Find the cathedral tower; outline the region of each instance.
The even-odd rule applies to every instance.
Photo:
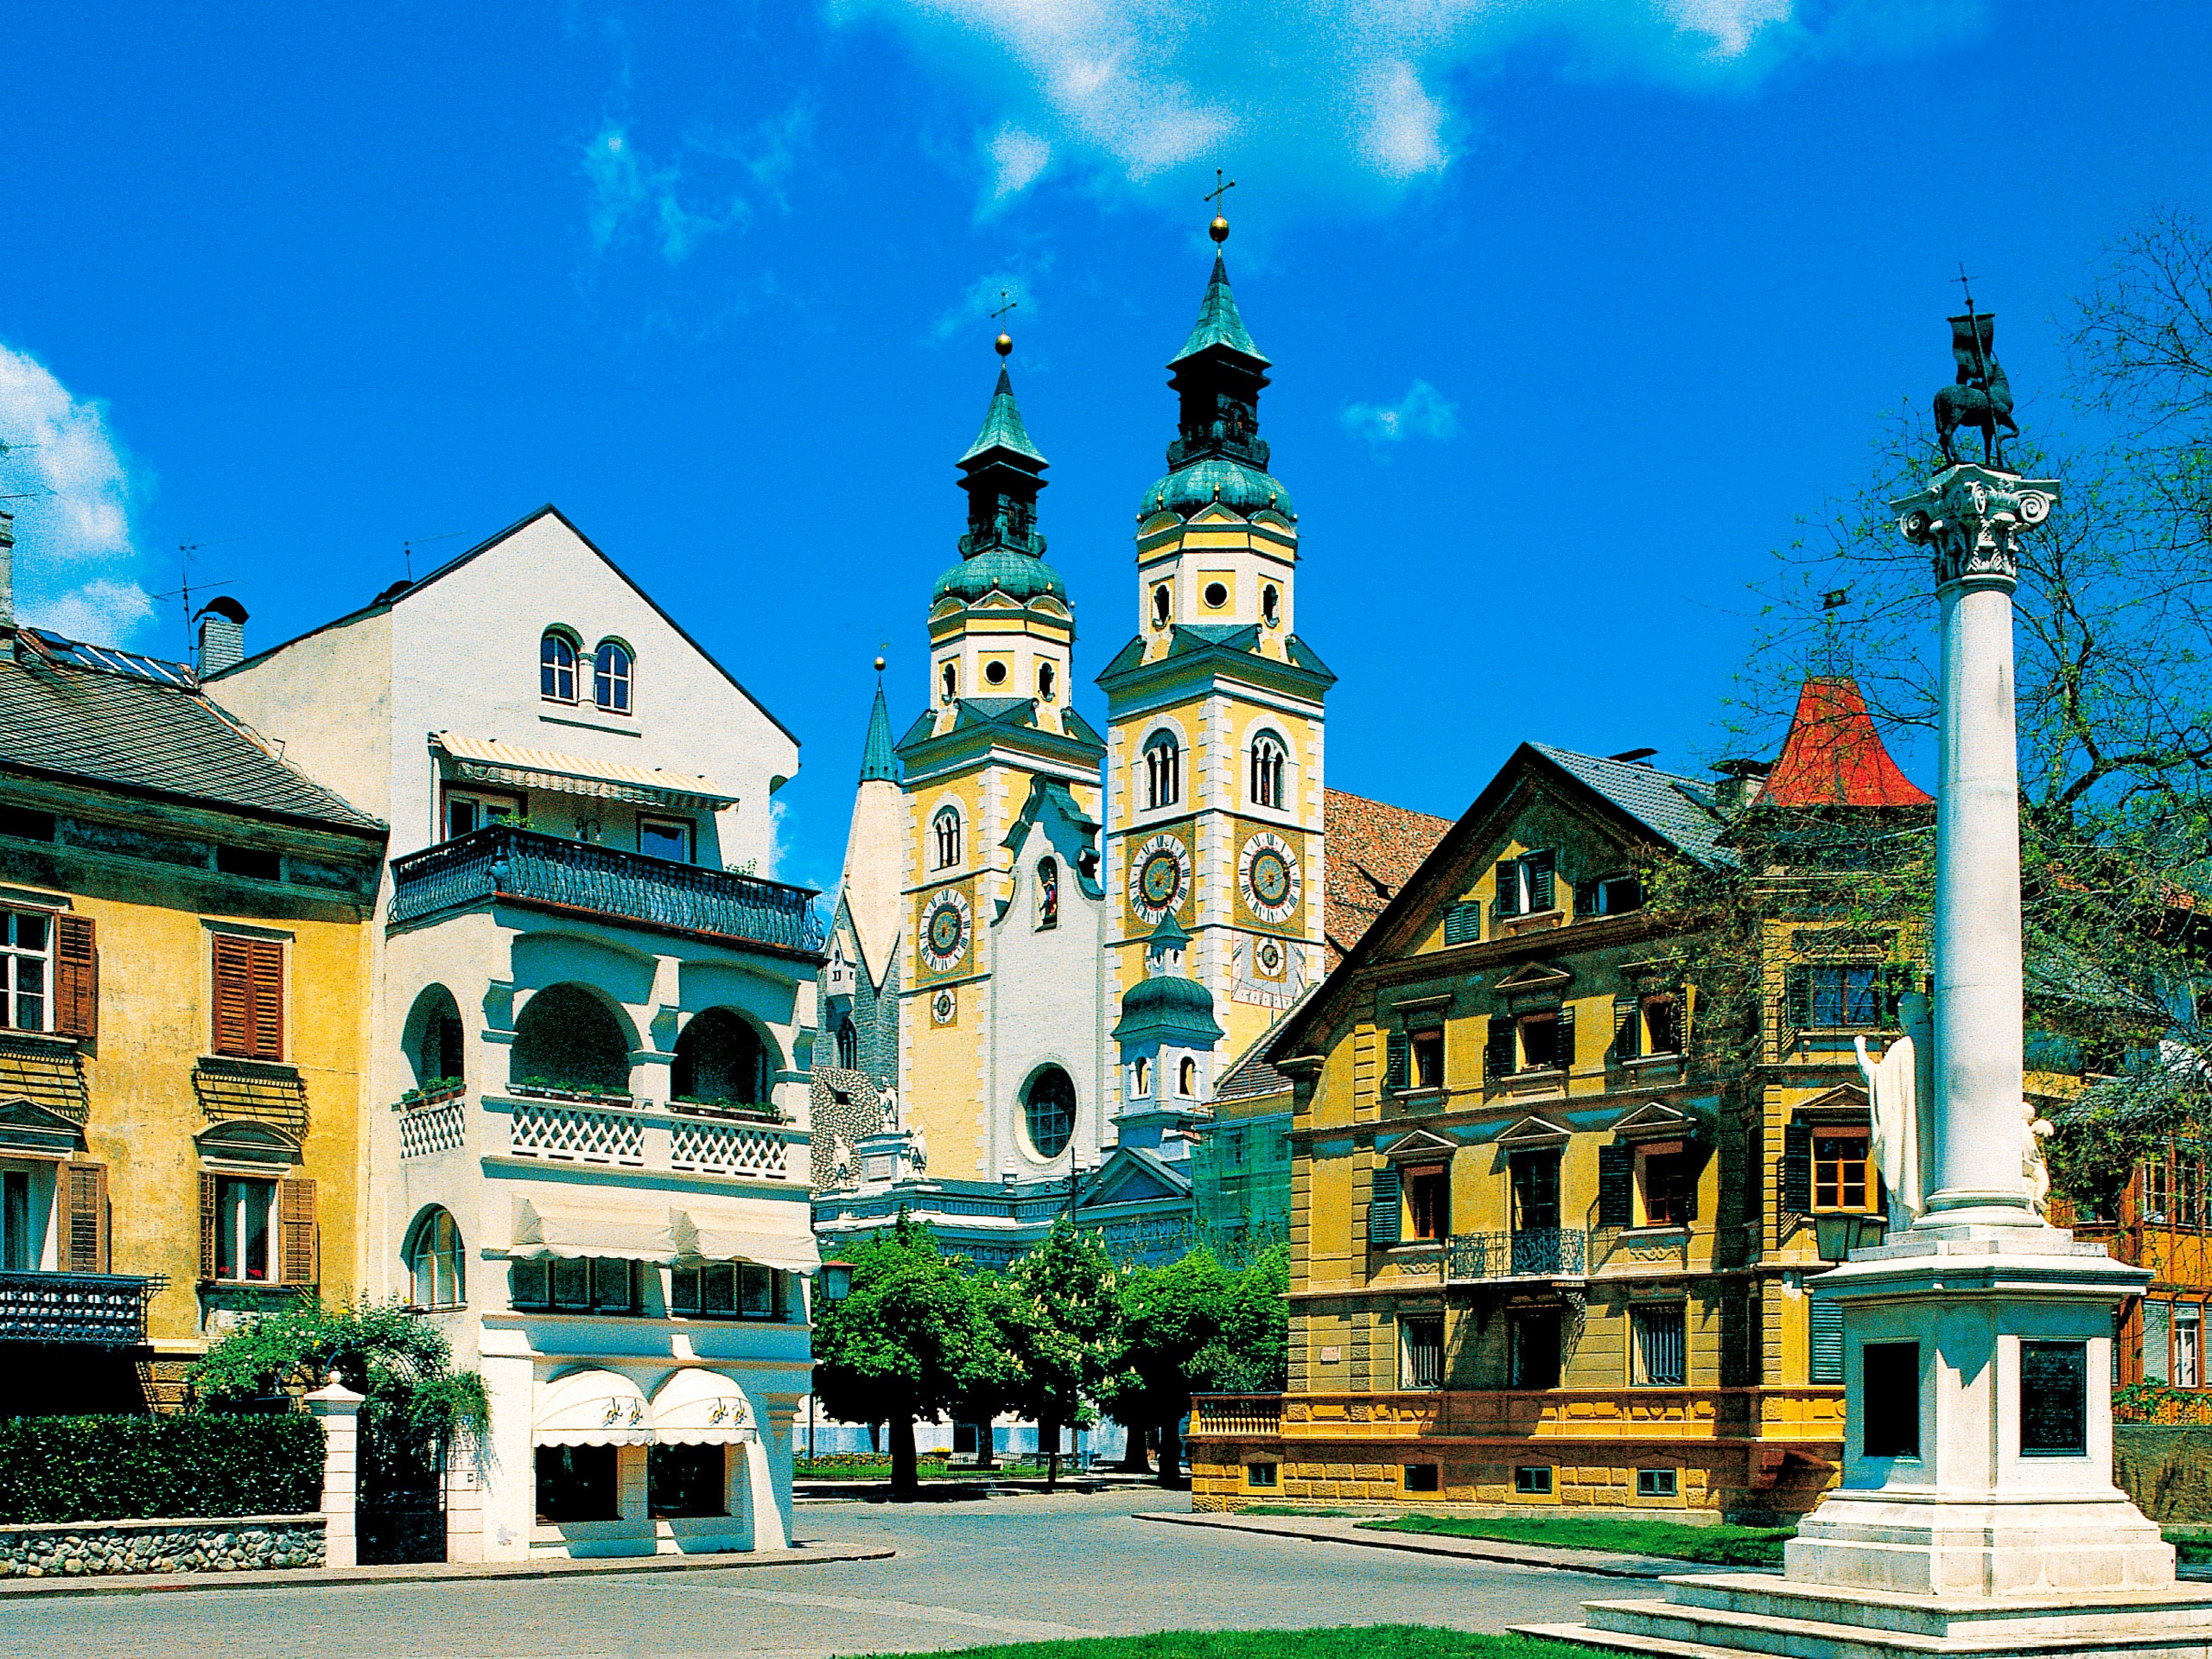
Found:
[[[958,463],[969,507],[958,562],[936,582],[929,613],[932,704],[901,740],[905,941],[902,951],[899,1087],[907,1119],[925,1132],[931,1179],[969,1181],[1037,1178],[1066,1171],[1070,1157],[1095,1163],[1104,1132],[1103,949],[1105,904],[1097,844],[1103,741],[1073,709],[1069,695],[1075,621],[1063,579],[1046,561],[1036,506],[1047,463],[1028,436],[1003,366],[980,435]]]
[[[1323,697],[1335,677],[1294,632],[1298,531],[1289,493],[1268,471],[1269,447],[1258,433],[1257,403],[1269,365],[1243,322],[1218,251],[1194,328],[1169,367],[1180,404],[1178,435],[1167,448],[1168,474],[1143,494],[1136,532],[1138,633],[1098,677],[1108,698],[1107,853],[1109,997],[1116,1001],[1143,976],[1146,943],[1170,915],[1190,935],[1185,973],[1214,995],[1230,1055],[1242,1052],[1323,971]],[[1226,219],[1216,219],[1211,232],[1217,245],[1228,236]]]

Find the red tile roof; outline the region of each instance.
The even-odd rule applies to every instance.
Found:
[[[1931,805],[1934,798],[1910,782],[1897,768],[1875,728],[1859,686],[1848,677],[1816,677],[1806,681],[1780,758],[1768,775],[1760,796],[1761,801],[1788,807],[1842,805],[1875,807]]]
[[[1328,970],[1333,969],[1452,827],[1452,820],[1402,809],[1340,791],[1325,791],[1326,887],[1324,913]]]

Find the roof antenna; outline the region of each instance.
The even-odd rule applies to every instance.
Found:
[[[429,543],[454,538],[466,532],[457,531],[432,536],[410,537],[403,541],[404,571],[409,586],[413,585],[412,567],[412,548],[416,542]]]

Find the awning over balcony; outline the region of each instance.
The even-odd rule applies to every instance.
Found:
[[[469,781],[518,789],[536,789],[684,810],[718,810],[735,804],[738,799],[703,777],[678,774],[655,768],[601,761],[447,732],[429,733],[430,747],[450,761],[457,776]]]
[[[741,1261],[804,1274],[816,1272],[821,1264],[806,1205],[786,1201],[683,1195],[683,1208],[671,1208],[665,1198],[609,1188],[565,1192],[566,1207],[548,1198],[515,1198],[510,1256],[521,1259],[598,1257],[658,1263]]]
[[[686,1367],[673,1373],[653,1395],[651,1408],[655,1441],[663,1444],[725,1445],[758,1439],[748,1404],[736,1381],[721,1373],[697,1367]]]
[[[585,1194],[577,1193],[578,1208],[564,1209],[520,1198],[515,1199],[510,1255],[521,1259],[596,1257],[670,1263],[677,1256],[673,1211],[662,1203],[623,1202],[626,1196],[612,1192],[591,1195],[588,1208],[582,1206]]]
[[[687,1198],[684,1209],[676,1212],[676,1242],[679,1256],[688,1261],[743,1261],[796,1273],[811,1274],[819,1269],[820,1259],[808,1214],[790,1202],[738,1199],[716,1200]]]
[[[652,1413],[638,1382],[619,1373],[598,1368],[575,1371],[538,1386],[532,1437],[534,1446],[649,1445],[654,1438]]]

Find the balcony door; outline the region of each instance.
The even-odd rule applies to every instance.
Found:
[[[1515,1154],[1510,1160],[1510,1172],[1513,1225],[1516,1232],[1554,1232],[1560,1227],[1560,1154],[1556,1148]]]
[[[464,791],[448,788],[445,793],[446,839],[458,838],[486,826],[520,816],[520,804],[515,798],[476,791]]]

